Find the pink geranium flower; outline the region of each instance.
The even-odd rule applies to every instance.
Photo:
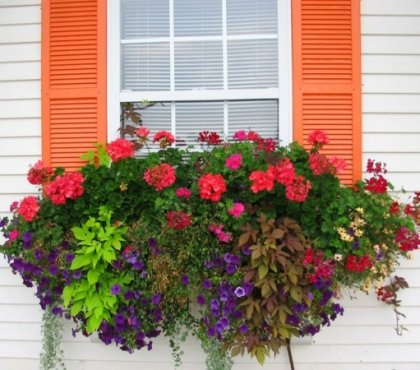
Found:
[[[227,158],[225,162],[225,166],[231,170],[236,170],[240,168],[242,164],[242,155],[240,154],[232,154]]]
[[[26,221],[31,222],[37,215],[40,209],[40,207],[38,203],[37,198],[33,196],[28,196],[24,198],[23,198],[17,210],[17,211]]]
[[[233,207],[228,210],[228,213],[232,216],[236,218],[239,218],[245,210],[245,206],[241,203],[239,202],[235,202],[237,203],[234,203]]]

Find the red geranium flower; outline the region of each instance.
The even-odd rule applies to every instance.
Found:
[[[107,149],[106,149],[108,154],[113,162],[116,162],[125,158],[132,157],[134,157],[134,144],[131,142],[125,139],[121,138],[115,140],[108,144]]]
[[[144,140],[147,139],[151,131],[144,127],[139,127],[135,132],[136,136],[140,137],[139,138]]]
[[[183,211],[171,211],[166,214],[166,217],[168,221],[168,225],[170,228],[174,228],[180,230],[185,228],[191,225],[191,216]]]
[[[24,198],[23,199],[17,209],[18,214],[22,216],[26,221],[31,222],[37,215],[40,209],[40,207],[38,203],[37,198],[33,196],[28,196]]]
[[[311,146],[321,147],[324,145],[329,143],[329,139],[325,132],[321,130],[315,130],[309,135],[308,140],[309,144],[313,145]]]
[[[218,202],[221,198],[222,194],[227,191],[226,183],[222,175],[218,174],[213,174],[209,173],[209,174],[202,175],[198,181],[199,190],[201,199],[205,199],[210,200],[214,202]]]
[[[367,180],[366,179],[366,184],[365,189],[372,192],[373,193],[385,193],[387,190],[388,181],[381,175],[376,176],[378,177],[373,177]]]
[[[84,191],[82,184],[84,180],[83,175],[77,171],[72,173],[66,173],[60,176],[58,176],[47,186],[46,190],[46,194],[51,201],[56,205],[65,204],[66,200],[70,199],[74,200],[83,195]]]
[[[273,190],[274,187],[275,173],[274,167],[270,167],[265,171],[258,170],[251,172],[249,178],[253,183],[251,186],[251,190],[255,193],[257,193],[264,190],[269,191]]]
[[[291,184],[286,186],[286,198],[292,201],[300,202],[304,202],[306,199],[311,188],[311,182],[308,180],[304,181],[306,180],[301,176],[299,176],[295,178]]]
[[[351,272],[358,272],[360,273],[365,271],[369,269],[373,266],[373,264],[369,255],[365,255],[358,257],[354,255],[348,255],[346,261],[346,269]]]
[[[286,158],[277,164],[275,168],[275,176],[276,180],[279,184],[286,185],[286,186],[292,184],[295,178],[295,169],[294,165],[291,161],[290,159]]]
[[[167,146],[172,144],[175,142],[175,138],[170,132],[166,131],[162,130],[164,131],[159,131],[154,135],[153,142],[159,142],[160,147],[163,148],[167,147]]]
[[[203,131],[199,132],[198,140],[200,142],[206,143],[209,145],[217,145],[221,144],[222,141],[218,133],[216,132]]]
[[[40,160],[28,171],[27,178],[29,182],[30,183],[34,185],[39,185],[44,183],[47,182],[52,175],[53,171],[52,167],[44,167],[43,162]]]
[[[175,171],[172,166],[166,163],[162,163],[164,164],[157,165],[147,170],[144,175],[145,180],[149,185],[154,187],[158,192],[172,185],[176,180]]]

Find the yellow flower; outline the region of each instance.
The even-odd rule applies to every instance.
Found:
[[[364,213],[364,209],[360,207],[356,208],[356,210],[359,214],[363,215]]]
[[[362,230],[358,229],[355,230],[355,235],[358,237],[362,237],[364,233]]]

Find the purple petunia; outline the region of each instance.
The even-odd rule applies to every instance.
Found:
[[[112,295],[116,296],[121,292],[121,288],[122,289],[120,284],[113,284],[115,285],[111,286],[110,291]]]
[[[190,282],[189,277],[188,275],[182,275],[180,281],[181,279],[181,284],[185,286],[187,286],[189,283]]]
[[[197,302],[197,304],[202,305],[204,305],[206,301],[204,296],[202,295],[198,295],[196,300]]]
[[[236,296],[236,297],[240,298],[245,296],[246,294],[245,289],[243,287],[239,286],[235,289],[235,291],[234,292]]]

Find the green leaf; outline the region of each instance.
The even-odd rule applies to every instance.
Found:
[[[258,268],[258,275],[260,280],[262,280],[268,273],[269,269],[267,265],[261,264]]]
[[[111,263],[116,259],[116,256],[114,251],[112,250],[104,250],[103,253],[103,258],[106,262]]]
[[[64,306],[67,307],[68,307],[73,294],[74,289],[74,285],[72,284],[64,287],[62,295],[63,299]]]
[[[83,305],[83,302],[81,301],[77,301],[79,302],[75,302],[71,307],[71,311],[70,312],[72,316],[74,316],[78,314],[82,309]]]
[[[92,315],[87,319],[86,331],[90,334],[97,330],[101,324],[103,319],[103,316],[101,316],[97,317],[96,315]]]
[[[89,164],[94,164],[95,154],[96,153],[92,150],[90,150],[80,156],[80,159],[83,161],[88,161]]]
[[[94,270],[92,269],[88,271],[87,277],[89,284],[89,285],[93,285],[97,283],[99,279],[100,275],[100,272],[98,270]]]
[[[73,227],[71,230],[76,239],[81,240],[85,240],[86,238],[85,230],[83,228],[79,227]]]
[[[111,160],[110,156],[108,155],[105,148],[100,144],[97,145],[98,154],[99,164],[104,166],[109,167]]]
[[[76,256],[72,262],[70,269],[73,270],[79,269],[92,263],[92,260],[90,255],[82,254],[84,255],[80,255]]]
[[[264,348],[258,347],[256,350],[255,355],[259,364],[262,365],[264,365],[265,361],[265,353]]]

